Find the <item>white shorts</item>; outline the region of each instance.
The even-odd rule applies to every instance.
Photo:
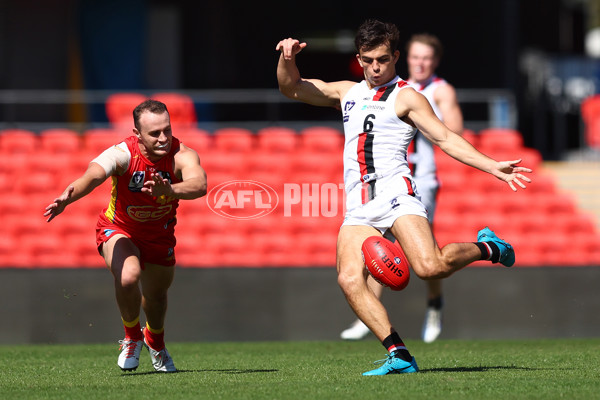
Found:
[[[418,215],[428,219],[426,208],[420,200],[417,194],[413,195],[409,194],[405,191],[383,191],[374,198],[365,204],[362,204],[347,211],[342,225],[362,225],[371,226],[377,229],[383,234],[392,226],[397,218],[406,215]]]
[[[437,202],[437,196],[439,189],[439,182],[435,176],[436,175],[429,175],[424,177],[414,178],[414,181],[416,185],[421,201],[424,205],[427,211],[430,223],[433,223]]]

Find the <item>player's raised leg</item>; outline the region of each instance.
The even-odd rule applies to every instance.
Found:
[[[488,260],[494,263],[501,263],[506,266],[511,266],[515,259],[513,247],[503,240],[498,238],[488,227],[479,232],[477,242],[449,243],[440,249],[435,240],[429,224],[425,218],[414,215],[406,215],[398,218],[394,223],[391,229],[394,236],[398,239],[413,270],[421,279],[438,279],[447,277],[475,261],[482,260]]]

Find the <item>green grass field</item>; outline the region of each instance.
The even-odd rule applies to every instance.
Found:
[[[172,374],[160,374],[153,371],[147,352],[143,351],[140,366],[135,372],[124,373],[117,367],[118,345],[106,344],[82,345],[34,345],[0,346],[4,368],[0,374],[0,399],[307,399],[560,399],[600,399],[600,339],[566,339],[561,340],[479,341],[441,341],[429,344],[408,340],[407,345],[417,360],[422,372],[416,374],[364,377],[360,373],[374,367],[372,361],[382,358],[385,352],[382,346],[374,340],[358,342],[251,342],[229,343],[170,343],[168,347],[180,372]]]

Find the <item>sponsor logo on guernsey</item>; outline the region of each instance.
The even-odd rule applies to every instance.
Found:
[[[378,102],[373,102],[370,104],[364,104],[361,109],[361,110],[376,111],[381,111],[385,110],[385,106]]]
[[[149,206],[131,206],[127,207],[127,215],[136,221],[141,222],[154,221],[159,220],[171,212],[172,208],[172,204],[170,204],[159,207]]]
[[[105,229],[104,232],[104,234],[107,238],[111,236],[115,231],[116,230],[109,229]]]

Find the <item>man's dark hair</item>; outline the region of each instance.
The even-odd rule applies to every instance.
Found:
[[[168,111],[166,105],[159,101],[150,99],[143,102],[136,107],[133,111],[134,127],[140,132],[140,127],[139,120],[141,115],[146,111],[157,114],[161,114]]]
[[[398,48],[400,37],[399,31],[395,24],[382,22],[374,19],[368,19],[359,26],[355,39],[355,45],[358,52],[371,50],[383,44],[388,44],[393,53]]]

